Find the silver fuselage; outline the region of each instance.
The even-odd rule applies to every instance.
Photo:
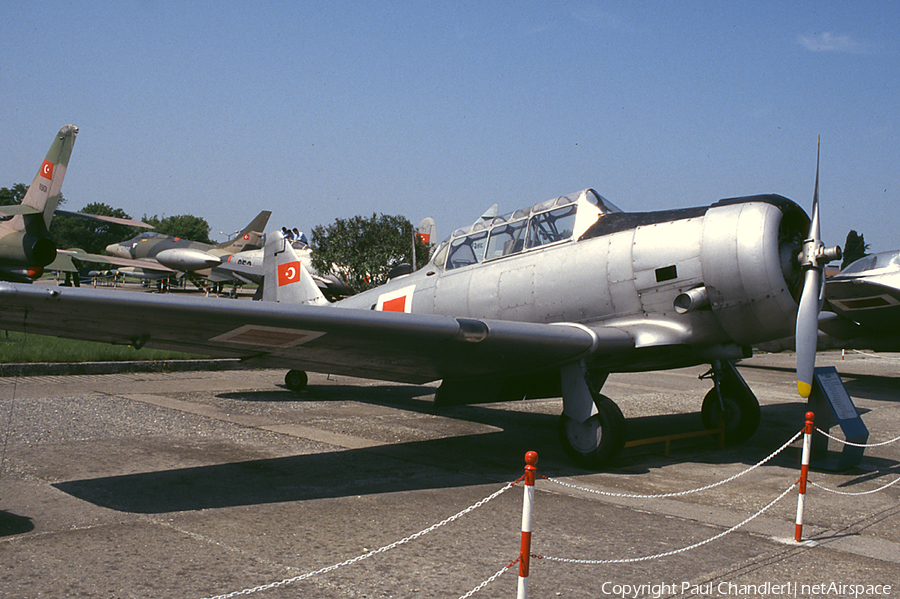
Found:
[[[495,227],[507,226],[508,218],[459,231],[438,247],[433,260],[423,270],[392,280],[386,285],[338,302],[339,307],[388,310],[540,323],[575,323],[591,329],[613,327],[629,333],[635,340],[635,351],[619,358],[604,355],[601,364],[588,365],[608,371],[639,370],[651,362],[658,367],[675,367],[743,356],[751,344],[790,335],[795,324],[797,271],[791,265],[808,219],[800,207],[784,197],[769,195],[725,200],[708,207],[649,213],[628,213],[602,210],[590,227],[578,235],[487,259]],[[469,237],[486,233],[481,239],[482,259],[467,265],[452,264],[445,249]],[[527,217],[529,228],[538,213],[535,207]]]

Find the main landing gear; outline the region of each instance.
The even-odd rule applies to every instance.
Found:
[[[565,413],[561,414],[558,429],[561,442],[567,455],[578,464],[586,468],[599,469],[617,456],[623,448],[626,440],[625,429],[625,419],[619,407],[607,397],[592,391],[592,397],[596,411],[585,422],[579,422]]]
[[[598,391],[606,379],[592,379],[583,363],[565,365],[560,372],[560,377],[563,401],[563,413],[560,417],[558,428],[560,440],[567,455],[580,466],[591,469],[600,469],[619,454],[623,448],[626,440],[624,416],[617,405]]]
[[[594,388],[583,365],[570,365],[561,370],[564,409],[559,421],[559,438],[567,455],[580,466],[591,469],[603,468],[618,455],[625,446],[626,438],[625,418],[617,405]],[[713,379],[714,388],[707,393],[702,403],[701,414],[704,427],[709,430],[718,429],[724,421],[726,444],[736,444],[748,440],[757,429],[760,421],[760,409],[758,401],[732,363],[725,361],[716,361],[709,372],[700,377]],[[602,388],[603,379],[596,386]]]
[[[292,369],[287,372],[284,378],[285,385],[292,391],[297,392],[302,391],[307,385],[308,381],[308,377],[307,373],[301,370],[296,370]]]
[[[714,361],[711,370],[700,378],[712,378],[715,387],[707,393],[702,403],[701,414],[704,427],[709,430],[718,428],[724,419],[726,444],[736,444],[744,442],[752,436],[758,428],[760,420],[760,407],[757,399],[736,369],[732,362]]]

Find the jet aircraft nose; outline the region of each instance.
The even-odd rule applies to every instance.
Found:
[[[131,258],[130,252],[127,247],[119,243],[114,243],[106,246],[106,251],[111,254],[118,257],[127,258]]]

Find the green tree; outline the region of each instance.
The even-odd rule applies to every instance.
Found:
[[[29,186],[21,183],[18,183],[9,188],[4,187],[0,189],[0,205],[11,205],[20,204],[26,193]]]
[[[107,245],[128,239],[136,235],[136,229],[130,226],[91,220],[65,215],[58,215],[52,220],[49,232],[50,236],[59,248],[80,248],[90,253],[101,253]],[[132,218],[121,209],[115,208],[103,203],[91,203],[84,207],[80,212],[91,214],[129,219]]]
[[[373,214],[371,218],[356,216],[349,219],[337,219],[327,227],[320,225],[312,228],[313,267],[321,273],[331,272],[343,279],[346,284],[358,292],[383,284],[389,272],[398,265],[411,263],[414,227],[406,217],[380,214]],[[416,238],[417,268],[428,262],[429,245]]]
[[[160,218],[156,215],[149,217],[145,215],[142,220],[148,224],[153,225],[156,231],[162,234],[203,243],[216,243],[209,238],[210,226],[204,218],[186,214]]]
[[[843,269],[855,261],[867,255],[870,246],[866,243],[862,234],[858,234],[855,230],[851,230],[847,235],[843,250],[843,260],[840,268]]]

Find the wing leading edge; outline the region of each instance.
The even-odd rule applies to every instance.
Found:
[[[584,358],[634,348],[632,336],[616,328],[591,329],[575,324],[541,324],[348,309],[266,302],[239,301],[211,298],[161,296],[119,291],[50,287],[0,282],[0,326],[4,329],[113,343],[162,348],[220,357],[239,357],[263,366],[284,367],[410,383],[422,383],[445,378],[476,378],[494,374],[513,375],[558,367]]]

